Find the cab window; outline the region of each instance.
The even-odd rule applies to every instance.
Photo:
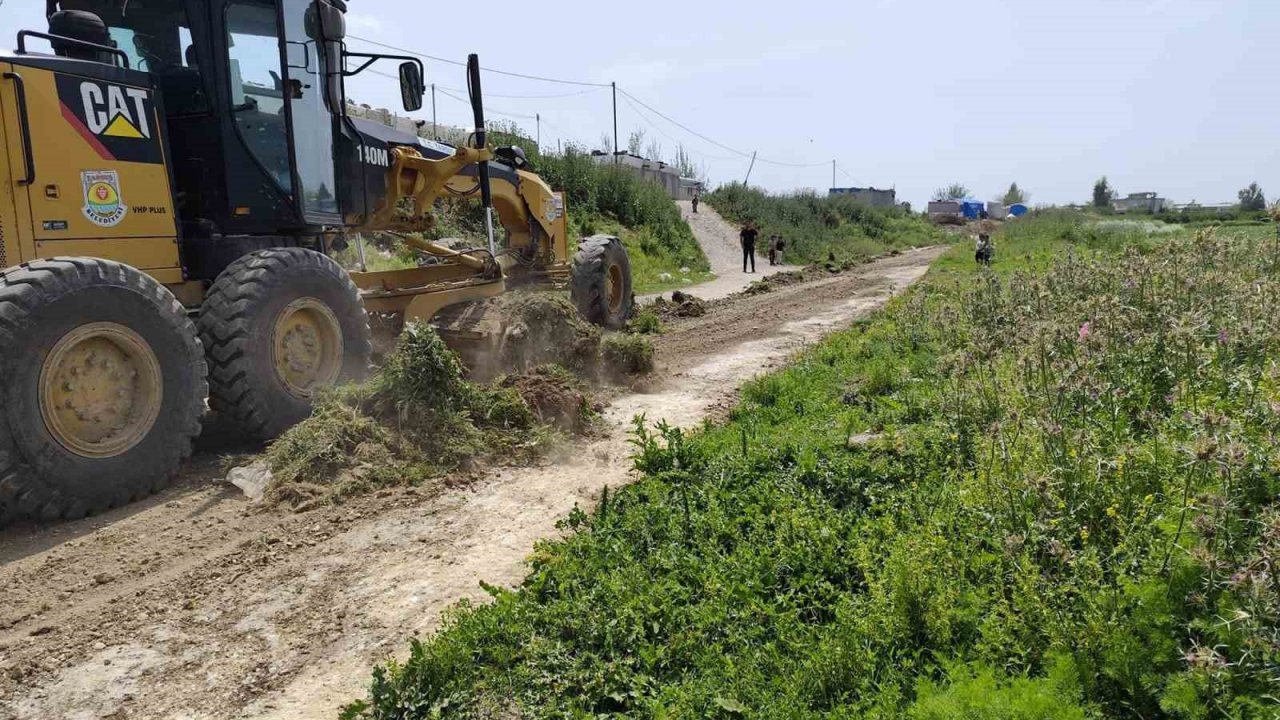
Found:
[[[111,38],[129,58],[131,67],[152,73],[157,79],[168,115],[175,116],[209,112],[211,107],[204,76],[200,69],[185,7],[181,0],[132,0],[128,3],[104,2],[78,3],[74,5],[99,15],[107,26]]]
[[[248,149],[286,193],[292,194],[292,179],[289,160],[289,147],[285,114],[284,86],[277,15],[273,5],[235,0],[226,6],[226,19],[231,102],[235,124]]]

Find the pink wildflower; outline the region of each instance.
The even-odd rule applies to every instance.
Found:
[[[1081,325],[1078,334],[1079,340],[1082,341],[1086,340],[1091,334],[1091,321],[1087,321]]]

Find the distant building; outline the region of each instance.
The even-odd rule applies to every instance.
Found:
[[[703,184],[699,179],[681,176],[679,180],[679,195],[674,199],[681,200],[687,200],[692,199],[695,194],[701,194],[704,190]]]
[[[1112,209],[1118,213],[1136,212],[1159,213],[1164,207],[1166,200],[1160,197],[1154,192],[1141,192],[1137,193],[1131,193],[1124,198],[1112,200]]]
[[[1194,201],[1184,204],[1171,204],[1166,206],[1166,209],[1187,214],[1226,214],[1238,209],[1239,203],[1217,203],[1203,204]]]
[[[598,165],[608,165],[612,164],[641,178],[661,185],[673,199],[687,199],[692,196],[689,184],[684,182],[676,168],[664,162],[633,155],[624,151],[620,151],[612,155],[599,151],[593,151],[592,158]]]
[[[991,201],[986,204],[986,210],[990,219],[997,219],[1001,220],[1007,217],[1008,213],[1008,208],[1003,202]]]
[[[927,213],[930,219],[937,220],[963,220],[963,212],[961,203],[957,201],[935,201],[928,202]]]
[[[848,196],[859,202],[875,207],[893,207],[897,205],[895,189],[879,189],[872,187],[848,187],[846,188],[829,188],[829,196]]]

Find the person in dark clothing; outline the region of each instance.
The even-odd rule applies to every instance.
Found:
[[[700,200],[699,194],[695,192],[692,197],[691,201],[692,211],[694,214],[698,214],[698,208]]]
[[[759,233],[758,230],[753,222],[748,222],[743,227],[740,233],[740,238],[743,251],[744,273],[748,272],[748,261],[750,264],[750,272],[755,274],[755,244]]]
[[[994,252],[994,248],[991,242],[989,233],[979,233],[975,253],[975,259],[978,264],[987,266],[991,265]]]

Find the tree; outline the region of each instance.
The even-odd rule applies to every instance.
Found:
[[[650,139],[646,146],[645,153],[645,157],[652,160],[661,161],[663,158],[663,149],[661,143],[656,139]]]
[[[631,155],[640,156],[643,148],[646,132],[643,128],[631,132],[628,138],[628,151]]]
[[[682,144],[677,146],[675,156],[670,164],[675,167],[680,176],[684,177],[695,178],[705,183],[707,179],[705,170],[697,165],[693,160]]]
[[[1021,204],[1027,202],[1030,195],[1020,188],[1014,181],[1002,198],[1002,203],[1006,205]]]
[[[951,185],[935,190],[932,200],[939,201],[958,201],[970,197],[970,193],[967,187],[960,183],[952,183]]]
[[[1267,209],[1267,203],[1262,190],[1257,182],[1252,182],[1249,186],[1239,191],[1238,195],[1241,210],[1248,211],[1261,211]]]
[[[613,139],[611,134],[607,131],[601,133],[600,142],[602,151],[610,155],[614,150],[613,145]]]
[[[1094,207],[1103,208],[1110,207],[1111,203],[1115,196],[1115,191],[1109,184],[1105,175],[1095,182],[1093,189],[1092,203]]]

